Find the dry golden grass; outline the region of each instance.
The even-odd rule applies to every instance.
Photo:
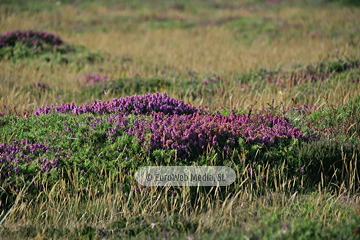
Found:
[[[191,69],[201,72],[215,72],[219,74],[244,72],[250,69],[264,68],[275,69],[279,67],[288,67],[296,63],[306,64],[326,59],[330,55],[337,51],[346,56],[358,54],[360,39],[359,35],[351,37],[346,32],[353,32],[358,28],[354,22],[359,14],[359,10],[344,7],[336,8],[307,8],[285,7],[277,11],[263,9],[257,10],[246,8],[237,8],[230,10],[220,10],[205,14],[193,14],[185,12],[170,10],[139,10],[121,9],[95,6],[84,9],[77,9],[73,7],[64,7],[54,12],[44,11],[37,13],[6,13],[0,27],[0,32],[16,29],[40,29],[55,32],[68,42],[84,45],[93,50],[97,49],[115,54],[132,56],[135,60],[134,65],[135,70],[141,75],[154,74],[153,71],[145,71],[141,68],[143,61],[151,65],[170,66],[180,71]],[[276,25],[283,33],[273,37],[272,42],[268,43],[266,34],[260,34],[250,45],[242,40],[234,37],[234,31],[224,26],[217,26],[210,22],[219,19],[240,18],[261,18]],[[194,29],[152,29],[146,28],[136,21],[147,17],[151,19],[156,17],[163,18],[193,20],[198,21],[199,26]],[[114,19],[118,17],[134,17],[134,22],[128,31],[118,30],[117,26],[125,23],[121,22],[117,23]],[[104,32],[91,30],[91,27],[104,25],[108,30]],[[91,31],[79,33],[75,27],[88,27]],[[332,37],[331,33],[339,31],[339,36]],[[208,19],[209,26],[202,26]]]
[[[348,100],[358,95],[360,91],[360,85],[356,84],[345,84],[340,81],[333,81],[326,84],[311,84],[303,86],[289,87],[283,87],[272,84],[265,85],[265,89],[261,89],[253,90],[240,87],[240,83],[232,85],[224,85],[224,92],[207,91],[204,87],[202,98],[198,98],[194,99],[190,91],[186,94],[179,94],[177,89],[163,89],[162,92],[166,92],[172,97],[183,100],[196,106],[201,105],[205,105],[215,109],[223,108],[240,109],[246,109],[255,104],[255,108],[260,108],[273,101],[276,106],[290,107],[294,105],[293,98],[299,105],[303,104],[323,106],[346,104]],[[35,70],[35,65],[19,65],[15,67],[9,63],[2,63],[3,69],[7,73],[2,76],[2,87],[0,90],[0,105],[6,105],[9,107],[16,106],[19,111],[24,109],[35,110],[36,108],[52,104],[59,105],[64,102],[69,101],[69,98],[62,95],[58,95],[60,91],[67,92],[72,96],[70,101],[81,105],[78,95],[81,85],[77,80],[77,76],[82,75],[74,70],[60,67],[56,68],[45,66]],[[50,86],[52,90],[36,95],[29,91],[24,90],[24,86],[28,86],[28,89],[34,88],[34,83],[40,81]],[[126,70],[114,67],[111,75],[114,80],[124,75],[121,71],[125,71],[130,75],[131,68]],[[95,71],[89,66],[82,69],[83,73]],[[130,94],[129,92],[123,92],[118,97],[124,97]],[[102,99],[107,100],[112,98],[104,95]],[[87,99],[87,103],[91,102],[95,99]]]

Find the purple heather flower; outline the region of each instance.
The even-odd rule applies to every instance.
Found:
[[[192,150],[197,149],[204,151],[210,143],[214,147],[219,147],[230,154],[230,149],[235,147],[239,138],[244,138],[248,142],[256,142],[270,145],[282,139],[290,138],[296,138],[305,139],[299,129],[293,127],[284,119],[268,114],[263,115],[259,114],[251,116],[232,113],[230,116],[223,116],[219,114],[206,114],[196,113],[188,115],[174,115],[152,114],[153,120],[136,119],[133,126],[127,130],[127,134],[136,134],[141,141],[150,141],[150,149],[162,149],[167,148],[176,150],[179,158],[188,157]],[[150,139],[145,139],[147,129],[151,131]]]
[[[201,112],[198,109],[181,101],[171,98],[166,94],[155,93],[157,94],[134,95],[129,97],[114,99],[111,101],[94,101],[92,104],[86,105],[87,104],[76,106],[73,104],[64,104],[58,107],[49,106],[42,108],[38,108],[35,114],[37,115],[44,114],[49,114],[53,108],[55,112],[64,113],[74,113],[78,114],[93,113],[115,113],[117,112],[125,114],[142,114],[149,115],[155,112],[167,114],[191,114],[197,112]]]
[[[35,49],[39,47],[43,47],[45,45],[59,46],[64,44],[64,42],[57,36],[48,32],[43,31],[25,30],[12,30],[14,31],[9,31],[4,33],[0,35],[0,48],[9,46],[13,46],[18,42],[22,43],[28,47],[33,48]]]

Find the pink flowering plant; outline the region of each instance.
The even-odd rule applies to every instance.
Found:
[[[230,116],[224,116],[219,113],[211,114],[204,114],[198,113],[186,115],[174,115],[168,116],[161,113],[152,115],[153,119],[145,122],[140,119],[134,121],[134,126],[129,129],[130,132],[135,134],[142,142],[150,142],[150,150],[161,149],[175,149],[177,153],[177,157],[181,159],[189,158],[192,159],[203,154],[209,145],[224,152],[231,155],[231,150],[239,146],[238,140],[242,139],[249,144],[258,144],[266,146],[270,146],[274,145],[280,141],[293,138],[304,140],[308,139],[303,134],[299,128],[293,126],[285,119],[269,114],[249,114],[236,114],[232,111]],[[145,134],[146,130],[150,132],[150,135]]]
[[[6,188],[19,184],[17,177],[24,176],[24,181],[29,183],[39,173],[41,177],[37,178],[37,188],[42,188],[41,184],[46,180],[48,184],[55,181],[61,176],[62,168],[71,169],[75,168],[81,169],[82,183],[85,187],[90,176],[97,177],[100,190],[104,176],[95,171],[102,165],[110,172],[118,166],[134,169],[147,163],[156,161],[161,164],[170,163],[177,165],[200,164],[207,164],[206,155],[211,154],[215,157],[217,164],[224,165],[232,164],[229,159],[240,165],[242,159],[231,157],[236,151],[240,157],[241,151],[250,157],[255,154],[262,156],[263,160],[272,160],[275,165],[284,159],[284,155],[279,154],[284,148],[293,149],[301,141],[306,142],[311,140],[309,136],[293,125],[287,119],[268,112],[240,113],[230,112],[229,116],[218,113],[209,113],[201,108],[197,108],[163,94],[153,94],[137,95],[106,101],[95,101],[90,104],[76,105],[72,103],[59,106],[48,106],[38,109],[33,115],[26,118],[5,117],[1,118],[1,133],[7,136],[16,129],[15,134],[0,145],[1,180]]]

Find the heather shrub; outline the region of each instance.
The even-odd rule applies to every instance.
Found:
[[[135,95],[117,99],[115,98],[110,101],[99,101],[95,100],[93,103],[89,104],[78,105],[65,103],[60,106],[47,106],[42,108],[38,108],[35,114],[37,115],[44,114],[48,114],[54,111],[56,113],[73,113],[77,114],[92,113],[96,113],[100,114],[107,113],[114,113],[119,112],[125,114],[145,115],[149,115],[153,112],[167,114],[190,114],[203,111],[201,108],[197,108],[183,102],[170,97],[166,94],[155,93],[153,94]]]
[[[1,135],[12,137],[4,139],[0,146],[0,161],[2,162],[0,178],[4,189],[19,189],[23,186],[29,184],[35,176],[36,180],[32,189],[41,188],[44,182],[51,185],[61,177],[67,179],[67,172],[79,171],[82,180],[79,184],[85,188],[89,179],[98,179],[100,184],[96,187],[101,187],[101,181],[105,180],[103,174],[99,173],[100,168],[103,172],[110,172],[115,171],[119,168],[136,169],[136,167],[146,163],[147,149],[145,144],[140,144],[136,136],[129,130],[136,120],[142,118],[146,119],[145,115],[154,112],[163,112],[167,114],[188,114],[199,110],[180,101],[170,98],[165,94],[140,95],[104,102],[95,102],[89,105],[77,106],[73,104],[64,104],[59,107],[46,107],[37,111],[35,115],[25,117],[5,116],[0,119]]]
[[[39,59],[45,62],[50,62],[58,64],[67,64],[71,62],[76,64],[93,63],[98,61],[102,61],[103,57],[100,53],[87,50],[85,47],[72,45],[64,42],[59,36],[45,31],[25,30],[15,30],[13,31],[6,32],[0,35],[0,59],[5,59],[14,61]]]
[[[232,149],[239,147],[238,142],[239,138],[243,139],[246,143],[251,145],[256,144],[263,146],[271,147],[279,142],[293,138],[297,138],[303,140],[307,139],[297,127],[294,127],[284,119],[270,114],[237,114],[233,113],[228,116],[224,116],[220,114],[202,114],[196,113],[188,115],[178,115],[166,116],[162,114],[153,114],[154,119],[146,122],[139,120],[129,131],[133,132],[137,135],[139,139],[145,142],[150,141],[150,150],[155,149],[177,149],[177,158],[184,159],[196,159],[201,156],[209,145],[215,149],[220,151],[224,151],[230,154]],[[151,137],[147,138],[146,131],[150,131]]]
[[[116,115],[96,117],[91,114],[83,114],[75,117],[71,114],[62,114],[58,113],[38,116],[31,116],[27,118],[9,117],[2,119],[1,135],[12,136],[11,139],[5,139],[0,145],[0,160],[2,164],[0,177],[3,187],[10,196],[11,189],[15,190],[31,183],[32,179],[36,178],[35,182],[31,185],[30,192],[36,192],[44,187],[45,182],[49,187],[61,178],[69,180],[68,174],[77,172],[80,176],[79,186],[86,187],[90,179],[98,179],[95,188],[101,189],[101,184],[105,179],[104,172],[116,171],[120,166],[134,168],[136,163],[133,157],[138,156],[140,149],[131,135],[124,134],[128,123],[127,119],[122,115]],[[126,163],[126,159],[132,160]]]
[[[236,156],[244,152],[248,158],[255,154],[266,154],[263,160],[276,159],[281,151],[285,148],[295,139],[306,140],[306,136],[297,128],[288,123],[286,119],[269,114],[238,114],[231,112],[229,116],[224,116],[219,113],[210,114],[163,94],[147,94],[133,96],[104,102],[96,101],[92,104],[77,106],[73,104],[64,104],[58,107],[50,106],[38,109],[34,115],[22,118],[13,116],[6,116],[1,119],[1,135],[8,136],[0,146],[2,169],[1,179],[4,189],[18,189],[28,184],[36,177],[36,181],[32,189],[36,192],[45,182],[50,185],[60,178],[69,179],[68,172],[78,172],[80,179],[79,186],[84,189],[90,179],[97,179],[96,187],[101,191],[101,184],[105,179],[105,173],[115,171],[120,168],[131,169],[131,173],[141,166],[157,164],[182,165],[204,165],[209,164],[208,160],[212,159],[213,163],[221,165],[238,164],[241,160]],[[274,167],[279,163],[274,160]],[[265,152],[271,152],[268,157]]]
[[[18,43],[22,44],[27,47],[35,51],[38,50],[45,50],[49,47],[56,46],[60,46],[64,44],[63,40],[60,39],[60,37],[48,32],[43,31],[23,30],[25,31],[17,30],[13,31],[9,31],[4,33],[0,35],[0,48],[11,46],[15,46],[17,42]]]

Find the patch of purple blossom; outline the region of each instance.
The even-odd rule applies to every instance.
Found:
[[[114,142],[115,138],[120,138],[125,134],[136,136],[140,144],[144,144],[148,151],[175,149],[179,159],[196,158],[207,151],[209,146],[230,155],[232,149],[240,147],[239,139],[243,139],[247,143],[271,146],[283,140],[294,138],[308,141],[309,137],[303,134],[299,128],[293,126],[286,118],[265,112],[238,114],[232,111],[228,117],[217,113],[207,113],[183,102],[170,97],[166,94],[156,94],[137,95],[108,101],[95,101],[91,104],[78,106],[74,104],[64,104],[58,107],[48,106],[37,110],[36,115],[47,114],[53,110],[57,113],[79,114],[88,113],[112,113],[103,117],[88,116],[85,122],[78,122],[78,126],[84,125],[84,129],[81,133],[84,139],[91,136],[98,126],[105,124],[111,124],[107,129],[104,141]],[[46,145],[48,140],[54,141],[65,136],[73,138],[77,136],[73,130],[73,123],[63,122],[63,129],[58,132],[49,131],[48,139],[43,143],[26,140],[17,141],[13,140],[13,144],[0,143],[0,181],[9,180],[11,176],[21,170],[19,166],[30,164],[43,172],[49,173],[51,169],[59,167],[63,161],[78,153],[74,150],[63,149]],[[136,114],[136,118],[131,122],[126,116]],[[97,156],[96,147],[90,155]]]
[[[272,145],[281,140],[292,138],[307,140],[299,128],[293,126],[284,118],[273,115],[269,113],[265,114],[256,113],[252,115],[248,114],[236,114],[233,112],[228,116],[224,116],[219,113],[213,114],[205,114],[197,113],[186,115],[178,115],[176,114],[167,116],[161,113],[152,113],[153,119],[145,121],[142,119],[136,119],[133,126],[128,129],[127,133],[136,135],[141,141],[150,142],[149,150],[160,149],[176,149],[178,158],[185,158],[190,156],[193,151],[200,152],[204,152],[208,146],[212,146],[227,151],[237,146],[238,139],[242,138],[249,143]],[[146,131],[150,131],[150,135],[146,135]]]
[[[155,94],[135,95],[123,98],[115,99],[108,101],[95,101],[91,104],[75,105],[74,103],[68,104],[63,104],[57,107],[51,106],[47,106],[43,108],[38,108],[35,114],[37,115],[44,114],[49,114],[53,110],[57,113],[73,113],[77,114],[96,113],[104,114],[105,113],[113,113],[118,112],[127,114],[148,115],[154,112],[158,112],[166,114],[190,114],[201,111],[196,108],[190,105],[183,102],[170,97],[166,94],[155,93]]]
[[[34,48],[43,47],[44,45],[59,46],[64,44],[64,43],[60,38],[60,37],[51,33],[45,31],[25,30],[12,30],[14,31],[9,31],[4,33],[0,35],[0,48],[9,46],[13,46],[17,43],[21,43],[30,48]]]
[[[32,164],[36,168],[42,172],[49,172],[53,168],[59,167],[60,158],[61,158],[59,151],[60,149],[45,145],[38,142],[36,140],[32,143],[26,139],[21,141],[12,140],[12,144],[0,143],[0,182],[6,181],[6,182],[16,175],[22,173],[22,168],[27,164]],[[48,152],[53,153],[52,157],[53,158],[49,159],[43,155]],[[35,155],[39,156],[35,159],[33,159],[34,154]]]

